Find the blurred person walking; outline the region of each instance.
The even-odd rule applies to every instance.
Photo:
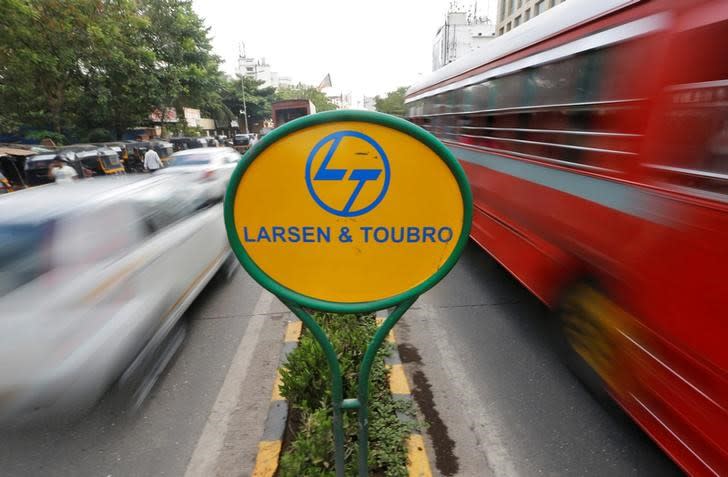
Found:
[[[162,161],[156,151],[150,148],[144,155],[144,168],[152,173],[163,167]]]
[[[74,169],[65,161],[59,156],[55,156],[57,157],[53,160],[49,169],[49,175],[53,178],[56,183],[69,183],[78,177],[78,172]]]

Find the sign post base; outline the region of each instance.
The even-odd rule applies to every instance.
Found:
[[[299,305],[284,301],[286,305],[304,324],[311,332],[325,354],[331,375],[334,444],[335,448],[335,467],[337,477],[344,477],[345,470],[343,410],[357,410],[358,424],[359,459],[358,468],[359,477],[366,477],[368,473],[368,408],[370,373],[375,357],[386,337],[394,326],[415,301],[418,297],[411,297],[398,305],[379,327],[368,345],[358,373],[357,394],[357,399],[343,399],[343,379],[339,362],[333,345],[315,319]]]

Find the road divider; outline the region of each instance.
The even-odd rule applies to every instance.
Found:
[[[283,440],[290,413],[290,404],[281,393],[282,373],[290,355],[298,345],[302,330],[302,322],[294,321],[287,324],[284,339],[284,343],[280,356],[276,377],[271,394],[271,399],[263,433],[259,442],[253,477],[272,477],[276,475],[284,475],[279,472],[279,466],[284,444]],[[406,438],[404,443],[407,461],[406,466],[409,477],[432,477],[429,459],[426,452],[424,438],[417,428],[414,416],[406,412],[397,412],[397,419],[410,429],[414,429]],[[383,360],[389,372],[389,391],[393,401],[405,401],[411,409],[415,405],[396,345],[395,331],[391,330],[386,338],[390,346],[390,352]],[[376,318],[376,325],[380,327],[386,316],[386,312],[379,312]]]

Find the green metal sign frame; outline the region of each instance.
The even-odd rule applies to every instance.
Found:
[[[401,317],[420,295],[434,286],[452,269],[467,244],[472,220],[472,193],[463,169],[447,147],[427,131],[403,119],[385,114],[366,111],[339,110],[306,116],[290,122],[276,129],[267,135],[247,152],[232,174],[224,202],[224,215],[227,235],[233,251],[245,270],[260,284],[280,299],[306,326],[322,348],[329,366],[331,377],[333,424],[336,476],[343,477],[345,469],[343,415],[344,410],[358,410],[359,472],[360,477],[368,476],[368,405],[370,372],[375,356],[387,335]],[[333,122],[359,122],[375,124],[393,129],[408,135],[426,145],[447,165],[457,182],[463,202],[463,222],[460,235],[452,252],[445,262],[430,278],[401,294],[374,301],[358,303],[339,303],[322,300],[303,295],[280,284],[265,273],[250,257],[240,241],[234,222],[234,203],[239,185],[247,169],[266,148],[287,135],[306,128]],[[322,329],[306,309],[338,313],[368,313],[392,307],[395,308],[378,329],[368,346],[359,370],[357,397],[346,399],[343,395],[343,379],[339,362],[332,344]]]

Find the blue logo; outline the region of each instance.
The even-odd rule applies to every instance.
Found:
[[[367,135],[354,131],[339,131],[323,138],[312,149],[308,157],[306,165],[306,181],[309,192],[318,205],[330,213],[344,217],[354,217],[362,215],[374,209],[384,198],[388,189],[390,178],[390,169],[388,159],[384,151],[379,144]],[[380,167],[368,169],[341,169],[329,168],[329,164],[339,149],[342,139],[348,137],[363,141],[373,148],[378,155],[374,157],[380,162]],[[348,199],[343,206],[328,204],[318,195],[313,184],[320,181],[336,181],[346,183],[355,183]],[[384,174],[381,184],[381,190],[374,200],[364,206],[360,205],[358,209],[352,209],[362,190],[366,187],[372,187],[382,174]],[[315,172],[312,171],[312,166],[318,152],[329,143],[329,148],[322,162]],[[336,160],[338,164],[346,163],[346,158],[340,158]],[[340,151],[338,157],[343,155]]]

